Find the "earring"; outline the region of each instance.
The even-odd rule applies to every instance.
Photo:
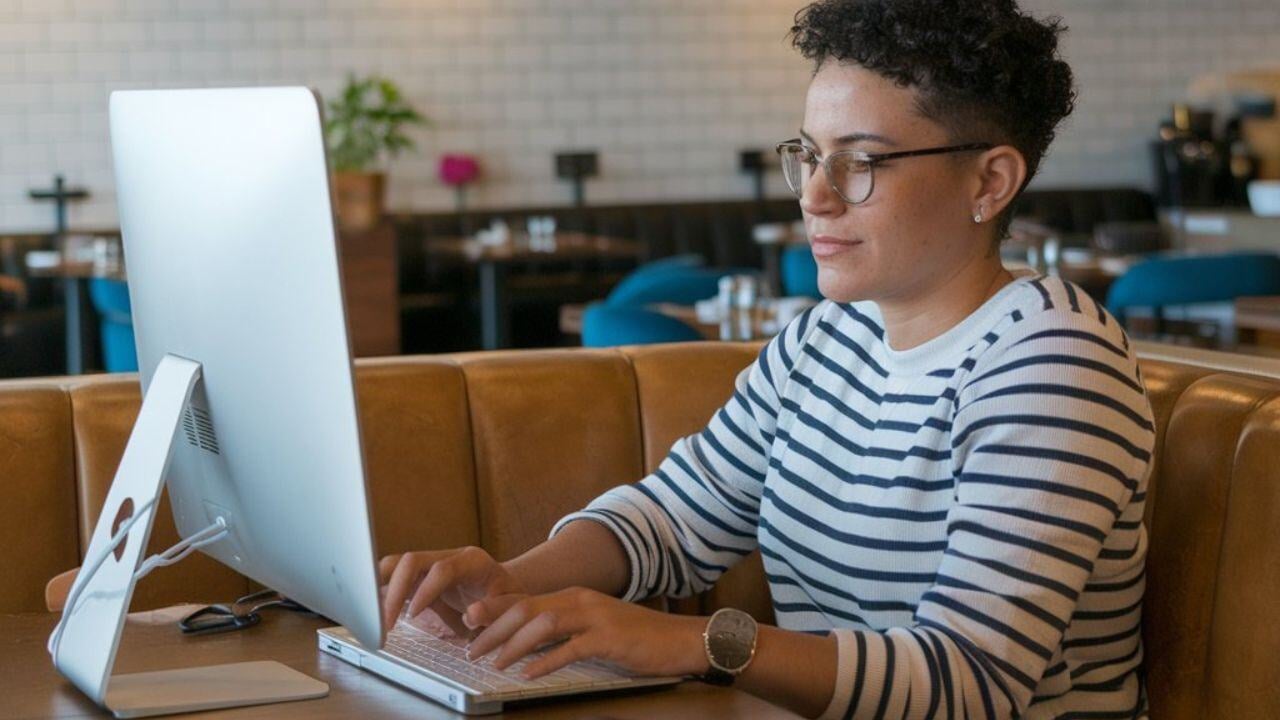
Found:
[[[981,208],[977,212],[973,217],[974,222],[979,224],[983,222],[983,216]]]

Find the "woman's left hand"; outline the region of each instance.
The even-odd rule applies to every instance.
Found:
[[[467,608],[463,621],[471,628],[485,627],[469,644],[469,658],[478,659],[497,649],[494,666],[503,670],[545,644],[565,640],[523,668],[527,677],[536,678],[579,660],[600,659],[641,675],[652,676],[678,676],[704,674],[708,669],[702,635],[707,618],[670,614],[649,609],[586,588],[571,588],[544,595],[503,595],[478,601]]]

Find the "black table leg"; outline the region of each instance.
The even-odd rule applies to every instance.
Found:
[[[777,244],[768,244],[761,247],[764,270],[764,275],[766,279],[776,296],[780,297],[786,295],[782,286],[780,263],[781,247]]]
[[[65,316],[66,371],[68,375],[77,375],[85,372],[85,339],[87,331],[85,325],[87,315],[84,308],[85,288],[84,279],[66,276],[63,280]]]
[[[502,263],[489,261],[479,263],[481,331],[482,348],[486,350],[493,350],[508,347],[508,324],[509,316],[506,300]]]

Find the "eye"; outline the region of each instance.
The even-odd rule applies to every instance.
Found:
[[[843,155],[838,158],[837,163],[841,170],[851,173],[863,173],[870,172],[872,163],[867,159],[853,155]]]

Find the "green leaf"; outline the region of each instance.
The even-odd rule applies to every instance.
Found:
[[[334,168],[342,170],[366,170],[371,168],[381,156],[396,157],[400,152],[414,147],[414,141],[402,132],[403,127],[411,124],[430,125],[430,121],[420,114],[404,97],[399,87],[387,78],[374,75],[362,78],[349,73],[346,84],[339,95],[326,103],[325,135]]]

